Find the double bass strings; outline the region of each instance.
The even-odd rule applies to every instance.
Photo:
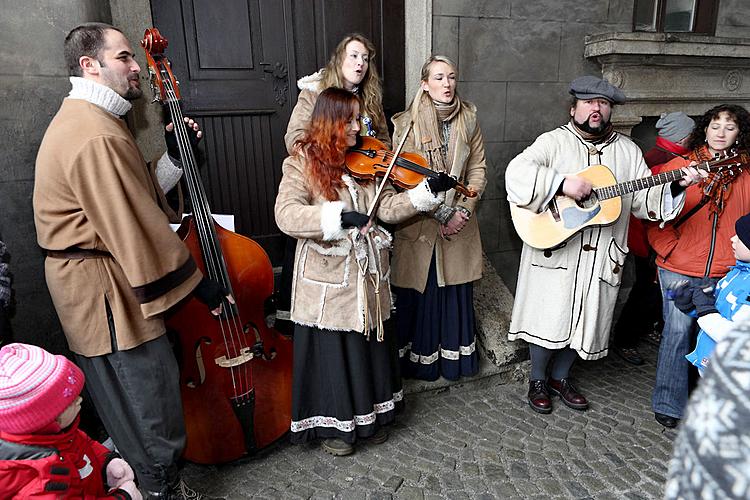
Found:
[[[170,79],[163,79],[167,93],[167,99],[181,156],[184,163],[183,168],[189,193],[193,204],[194,219],[196,223],[208,276],[218,281],[228,292],[232,293],[225,262],[216,234],[206,195],[201,183],[180,107]],[[218,319],[228,358],[235,358],[242,354],[248,347],[244,342],[244,334],[236,305],[230,303],[222,297],[222,308],[227,313]],[[229,366],[235,400],[240,401],[248,395],[251,384],[251,375],[248,371],[247,363],[243,362],[238,367]]]

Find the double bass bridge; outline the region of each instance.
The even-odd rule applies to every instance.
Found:
[[[238,366],[250,361],[255,357],[255,353],[251,352],[251,347],[245,347],[240,349],[239,354],[236,356],[229,358],[226,356],[222,356],[215,359],[215,363],[219,366],[223,368],[230,368]]]

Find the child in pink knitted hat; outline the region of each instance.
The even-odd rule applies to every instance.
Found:
[[[51,498],[106,498],[122,500],[142,500],[135,483],[133,470],[125,461],[78,429],[78,415],[82,400],[80,394],[84,384],[84,375],[78,367],[63,356],[52,354],[36,346],[14,343],[0,348],[0,499]]]

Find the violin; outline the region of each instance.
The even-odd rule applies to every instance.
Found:
[[[358,144],[348,150],[345,159],[346,166],[351,175],[359,179],[374,180],[378,177],[385,176],[390,164],[394,158],[394,152],[390,150],[379,140],[368,136],[361,136]],[[406,152],[398,154],[388,179],[395,185],[403,189],[412,189],[422,182],[426,177],[436,178],[440,174],[430,169],[427,160],[417,153]],[[454,189],[465,196],[473,198],[477,196],[477,191],[458,183]]]

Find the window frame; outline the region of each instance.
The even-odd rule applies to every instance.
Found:
[[[667,0],[635,0],[633,6],[633,11],[632,28],[633,32],[677,33],[715,35],[718,12],[719,0],[696,0],[694,17],[692,30],[683,32],[665,32],[664,29],[666,8]],[[656,25],[654,31],[636,29],[636,13],[638,4],[644,2],[655,2],[656,6]]]

